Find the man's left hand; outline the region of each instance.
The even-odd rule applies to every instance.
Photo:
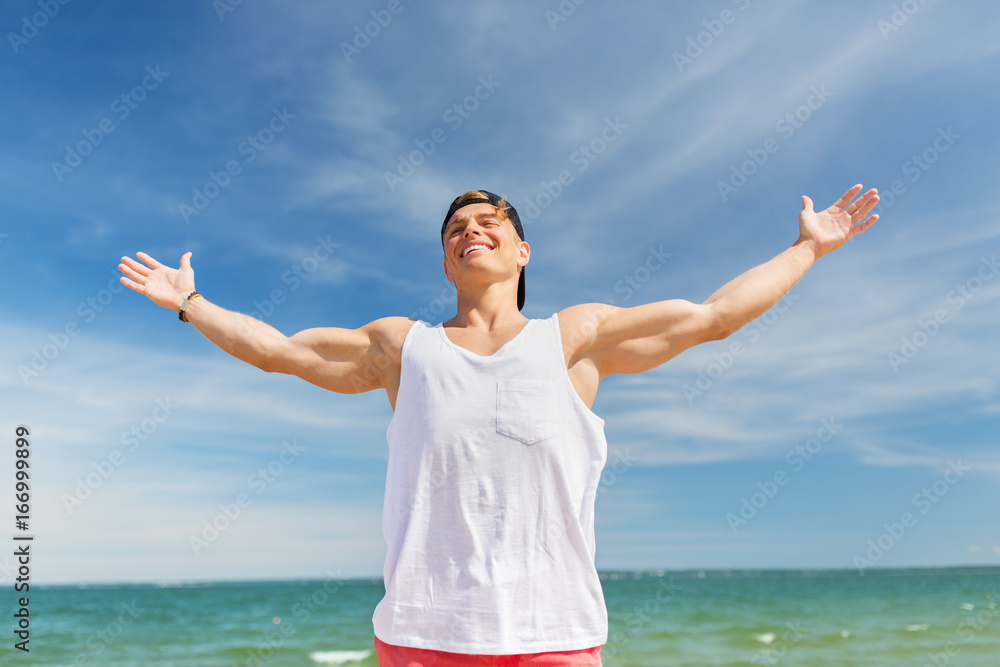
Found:
[[[802,196],[803,208],[799,216],[800,234],[799,242],[811,242],[818,258],[837,249],[855,236],[863,232],[873,225],[878,218],[877,214],[866,218],[879,199],[876,189],[872,189],[851,203],[862,189],[862,185],[858,184],[851,188],[835,203],[827,209],[817,213],[813,208],[813,201],[807,196]]]

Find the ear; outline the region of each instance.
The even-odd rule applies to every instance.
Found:
[[[448,282],[454,282],[453,278],[450,274],[447,260],[444,260],[443,263],[444,269]]]
[[[528,243],[520,240],[519,245],[519,258],[518,265],[521,267],[525,266],[530,260],[530,247]]]

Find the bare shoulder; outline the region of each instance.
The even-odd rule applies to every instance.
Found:
[[[560,331],[564,350],[568,361],[576,357],[578,352],[589,348],[595,342],[600,326],[617,307],[602,303],[585,303],[568,307],[557,313]]]
[[[373,345],[378,347],[384,353],[398,362],[400,358],[402,346],[406,336],[412,326],[417,320],[409,317],[397,316],[391,316],[377,319],[362,327],[362,330],[367,332]]]

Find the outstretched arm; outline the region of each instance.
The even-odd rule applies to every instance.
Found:
[[[724,336],[728,336],[770,309],[796,284],[819,258],[837,249],[849,240],[869,228],[878,219],[878,215],[866,217],[878,201],[877,191],[873,188],[852,203],[863,187],[859,184],[851,188],[833,205],[821,212],[814,211],[812,199],[802,196],[803,208],[799,216],[800,237],[792,246],[768,262],[750,270],[725,285],[706,300],[704,305],[710,305]]]
[[[190,301],[185,311],[186,320],[225,352],[265,371],[291,374],[338,393],[356,393],[386,387],[387,370],[399,365],[391,335],[400,328],[388,325],[402,318],[384,318],[356,330],[329,328],[309,329],[289,337],[260,320],[222,308],[200,296]],[[183,301],[195,288],[190,252],[183,254],[178,269],[165,266],[147,254],[140,252],[136,256],[141,262],[124,256],[119,268],[124,275],[120,281],[135,292],[143,294],[162,307],[178,311]]]
[[[833,251],[874,224],[879,216],[866,217],[878,201],[877,191],[872,189],[852,203],[863,187],[856,184],[834,204],[821,212],[814,211],[812,200],[803,195],[803,209],[799,216],[800,237],[791,247],[769,261],[744,273],[718,290],[701,305],[678,299],[657,302],[629,308],[621,308],[604,304],[584,304],[567,309],[559,315],[570,326],[571,357],[592,364],[600,377],[615,373],[639,373],[661,365],[684,350],[698,344],[727,337],[774,306],[802,277],[818,258]]]

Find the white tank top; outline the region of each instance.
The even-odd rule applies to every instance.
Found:
[[[394,413],[387,431],[389,454],[382,526],[388,549],[384,567],[385,595],[373,613],[374,634],[385,643],[459,653],[501,655],[586,649],[607,643],[607,610],[595,563],[594,505],[600,476],[608,455],[603,421],[586,406],[571,383],[564,359],[557,314],[548,319],[531,319],[519,334],[491,356],[479,356],[451,342],[442,326],[418,321],[411,326],[402,345],[400,384]]]

